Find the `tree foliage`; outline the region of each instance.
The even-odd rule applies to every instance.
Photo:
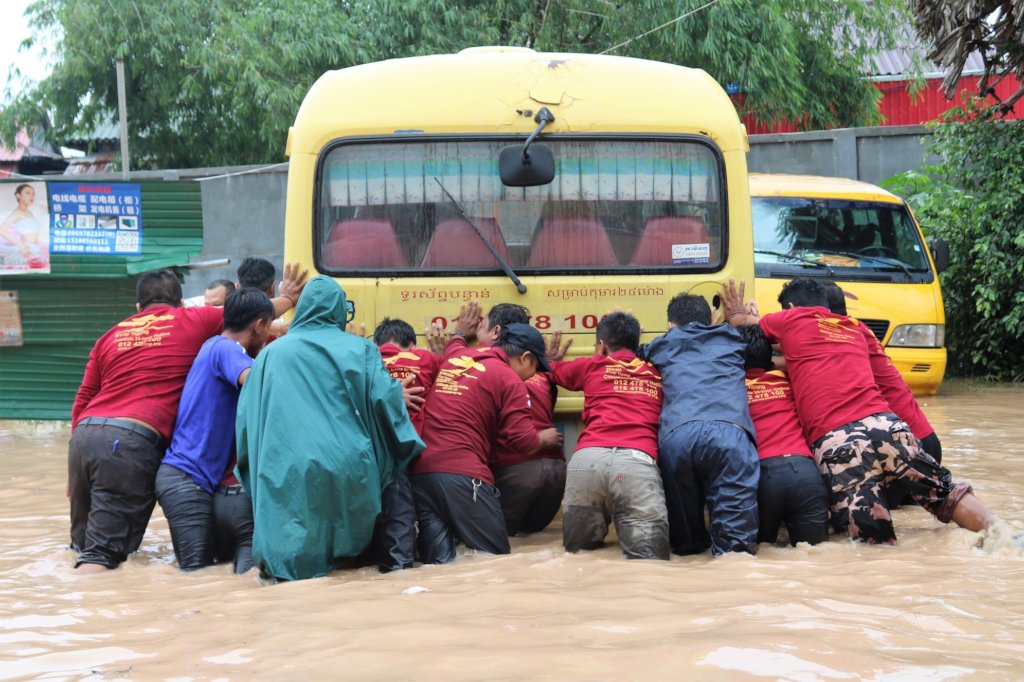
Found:
[[[992,120],[991,107],[984,107],[979,100],[973,100],[947,113],[947,121],[936,126],[928,150],[940,159],[937,164],[897,176],[886,183],[888,189],[905,196],[930,234],[948,240],[952,265],[940,275],[947,316],[947,342],[950,366],[954,373],[1003,380],[1024,380],[1024,262],[1024,229],[1020,228],[1024,210],[1024,124]]]
[[[125,61],[130,140],[134,157],[152,167],[182,167],[263,162],[282,159],[286,129],[309,85],[323,71],[369,58],[349,33],[355,26],[334,0],[262,0],[248,4],[223,0],[112,0],[103,3],[72,0],[37,0],[27,10],[38,35],[56,30],[60,39],[52,48],[56,61],[51,75],[16,100],[0,116],[0,131],[35,125],[43,115],[49,115],[56,140],[86,133],[100,123],[117,119],[116,59]]]
[[[763,121],[791,120],[808,129],[876,123],[878,92],[862,75],[870,53],[894,43],[906,9],[904,0],[761,0],[617,0],[270,0],[241,3],[226,0],[110,0],[100,3],[66,0],[38,0],[28,9],[38,36],[56,30],[62,38],[54,44],[54,72],[0,113],[0,130],[11,130],[49,114],[56,139],[116,117],[115,59],[124,59],[127,68],[129,120],[132,148],[151,166],[192,166],[274,161],[282,159],[285,135],[306,90],[323,71],[386,58],[457,51],[468,46],[490,44],[527,46],[546,51],[600,52],[653,59],[702,68],[723,84],[736,86],[745,93],[743,106]]]
[[[1024,96],[1024,0],[913,0],[912,7],[915,26],[921,38],[933,46],[928,58],[947,70],[942,84],[949,98],[953,97],[968,57],[977,51],[985,62],[985,70],[979,82],[980,95],[985,96],[1000,80],[1013,73],[1022,86],[996,110],[1003,113],[1012,109],[1015,102]]]

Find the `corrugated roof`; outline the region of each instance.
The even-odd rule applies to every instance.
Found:
[[[872,76],[899,76],[907,73],[915,57],[921,60],[924,73],[929,74],[943,73],[943,69],[926,59],[928,49],[919,45],[884,51],[872,58],[870,67]],[[974,52],[969,56],[964,69],[964,75],[980,73],[984,70],[984,63],[980,52]]]
[[[120,138],[120,129],[119,124],[115,117],[111,114],[108,118],[99,122],[90,129],[81,129],[72,131],[66,134],[62,141],[63,145],[69,147],[87,146],[101,142],[112,143],[118,142]]]

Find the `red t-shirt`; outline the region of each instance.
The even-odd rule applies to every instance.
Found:
[[[531,417],[533,425],[536,430],[543,430],[554,426],[553,413],[557,390],[549,375],[543,372],[538,372],[525,382],[530,402]],[[496,449],[491,460],[492,468],[499,469],[516,464],[537,459],[564,459],[563,449],[559,446],[552,446],[530,454],[520,451],[501,448]]]
[[[529,399],[524,383],[509,365],[507,355],[499,348],[483,347],[449,355],[444,358],[426,403],[422,437],[426,445],[424,452],[414,460],[409,473],[454,473],[481,480],[493,485],[494,479],[488,463],[494,448],[534,453],[539,447],[539,437],[531,419]]]
[[[804,435],[798,416],[791,385],[785,373],[780,371],[768,371],[759,368],[746,370],[746,385],[750,414],[755,426],[758,455],[762,459],[784,455],[799,455],[812,456]]]
[[[150,424],[168,441],[171,437],[181,395],[187,375],[196,356],[205,341],[222,332],[223,309],[209,306],[186,308],[158,305],[149,307],[117,324],[97,341],[90,353],[82,383],[76,395],[72,409],[72,423],[76,424],[85,417],[134,418]]]
[[[405,350],[393,343],[385,343],[379,347],[385,367],[392,377],[400,381],[404,381],[410,376],[416,377],[409,386],[425,388],[425,392],[421,395],[425,398],[433,384],[441,363],[441,358],[424,349],[412,348]],[[410,418],[418,434],[422,435],[424,415],[424,410],[409,412]]]
[[[584,404],[582,416],[585,427],[577,442],[577,450],[587,447],[617,447],[638,449],[657,459],[658,427],[663,399],[661,378],[655,366],[638,358],[631,350],[619,350],[608,356],[597,355],[565,362],[553,363],[551,376],[556,384],[570,390],[584,392]]]
[[[875,335],[867,326],[862,324],[862,330],[869,349],[870,362],[876,384],[893,412],[910,427],[912,433],[919,439],[926,438],[935,431],[927,419],[907,385]]]
[[[847,424],[877,413],[890,412],[890,407],[876,386],[860,321],[845,316],[834,314],[824,307],[796,307],[769,314],[760,319],[760,326],[770,343],[780,343],[793,390],[799,416],[807,441],[812,444],[827,433]]]

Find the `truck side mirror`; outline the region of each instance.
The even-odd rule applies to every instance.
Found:
[[[948,242],[941,238],[932,238],[928,240],[928,244],[937,272],[940,273],[947,269],[950,263],[950,252]]]

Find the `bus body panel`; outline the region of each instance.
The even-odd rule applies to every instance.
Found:
[[[828,279],[839,284],[847,295],[848,312],[851,316],[867,321],[876,333],[882,331],[881,338],[888,354],[915,395],[931,395],[936,393],[944,376],[947,358],[945,347],[911,347],[889,346],[894,330],[901,325],[945,325],[945,316],[940,286],[929,251],[924,249],[924,257],[932,274],[930,282],[909,283],[896,276],[893,281],[859,281],[845,268]],[[899,197],[870,184],[847,179],[810,176],[750,174],[751,198],[756,201],[760,197],[783,197],[860,202],[891,205],[907,212],[922,243],[920,228],[909,209]],[[761,314],[779,310],[778,295],[789,277],[758,276],[756,298]]]
[[[703,71],[639,59],[584,54],[477,52],[390,60],[327,72],[311,88],[298,111],[291,138],[291,154],[316,154],[339,138],[387,134],[458,134],[491,133],[528,134],[535,130],[534,114],[544,105],[557,117],[545,131],[585,133],[686,133],[707,135],[723,152],[746,151],[746,135],[733,105],[719,85]]]
[[[418,273],[414,271],[335,274],[350,300],[355,302],[355,326],[365,325],[368,336],[383,316],[402,318],[417,329],[421,346],[426,325],[451,326],[462,304],[475,299],[486,310],[497,302],[517,303],[530,309],[532,324],[544,333],[559,330],[574,340],[568,358],[591,355],[598,318],[617,307],[632,311],[644,327],[644,342],[667,330],[666,307],[671,296],[686,291],[714,301],[722,281],[732,278],[754,279],[745,131],[723,89],[702,71],[636,59],[568,54],[543,54],[519,50],[511,52],[475,52],[387,61],[326,73],[314,84],[299,111],[289,137],[290,161],[286,215],[285,261],[298,261],[315,273],[317,218],[317,188],[330,155],[380,142],[383,156],[388,144],[452,138],[472,141],[475,136],[515,136],[519,143],[537,127],[532,115],[544,105],[556,116],[537,141],[555,146],[556,141],[584,135],[626,135],[639,142],[679,135],[705,141],[721,161],[723,220],[721,263],[700,272],[645,271],[621,265],[612,271],[547,274],[536,269],[517,272],[528,291],[520,295],[508,277],[495,268],[485,272]],[[556,410],[561,415],[579,415],[583,399],[577,394],[560,395]],[[402,242],[407,252],[424,246]]]

